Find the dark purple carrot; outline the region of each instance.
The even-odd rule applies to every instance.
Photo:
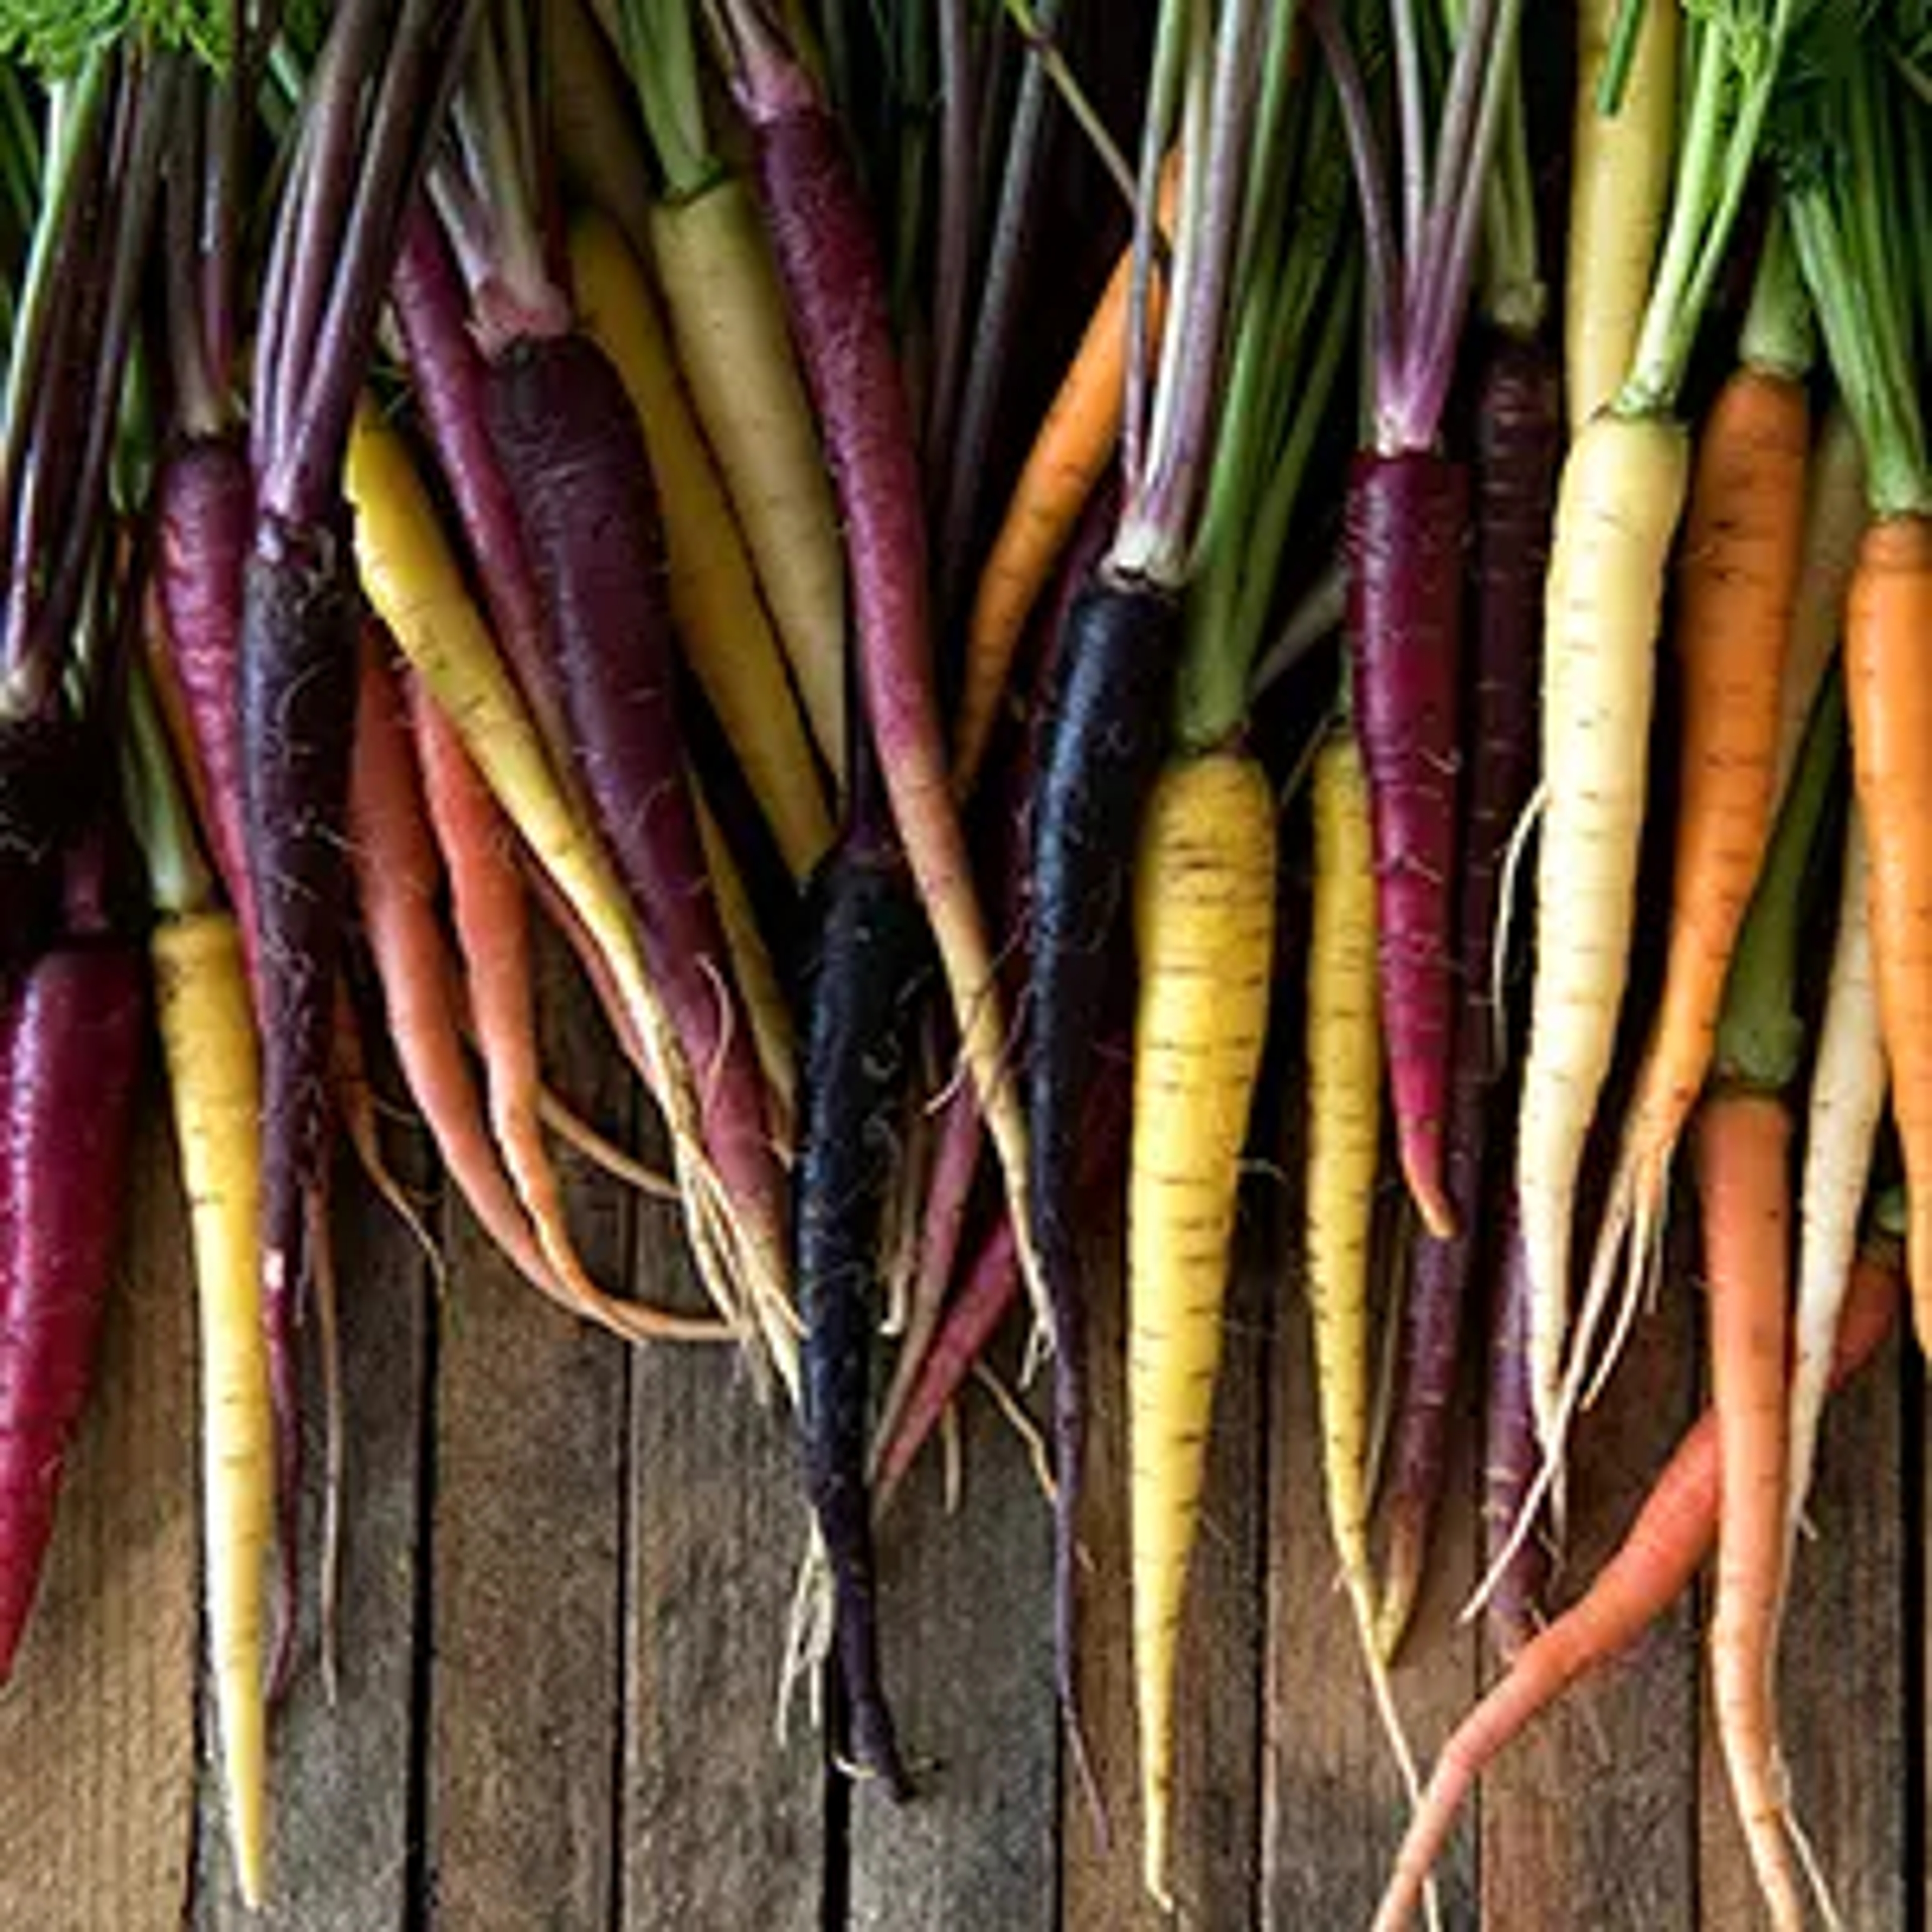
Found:
[[[568,767],[562,701],[549,646],[542,600],[527,552],[516,503],[491,439],[485,403],[487,367],[472,332],[461,276],[427,200],[419,200],[407,218],[389,294],[414,384],[416,401],[452,499],[496,637],[560,770]]]
[[[1398,225],[1378,164],[1369,97],[1333,0],[1321,0],[1310,15],[1336,84],[1364,218],[1374,394],[1374,436],[1352,470],[1347,519],[1353,702],[1371,794],[1377,884],[1379,976],[1400,1150],[1408,1186],[1430,1233],[1446,1239],[1456,1223],[1444,1171],[1452,1075],[1456,854],[1462,794],[1459,710],[1462,584],[1468,526],[1468,478],[1438,446],[1475,261],[1480,214],[1514,80],[1520,4],[1477,0],[1460,26],[1435,139],[1426,136],[1414,0],[1397,0],[1394,11],[1403,189]]]
[[[688,784],[674,700],[675,669],[656,501],[640,427],[614,369],[587,338],[565,334],[516,340],[488,364],[485,392],[490,434],[514,500],[547,615],[554,665],[579,772],[638,916],[649,966],[684,1047],[700,1098],[706,1144],[734,1202],[765,1224],[774,1252],[782,1238],[782,1184],[766,1121],[762,1078],[749,1027],[736,1010],[726,949]]]
[[[254,530],[254,484],[244,446],[238,434],[214,434],[186,439],[169,452],[156,482],[155,581],[167,650],[203,778],[214,858],[238,921],[253,980],[258,928],[248,854],[244,766],[240,739],[241,638],[244,568]]]
[[[1077,1181],[1095,1058],[1095,1024],[1119,967],[1141,813],[1167,746],[1180,606],[1164,590],[1119,580],[1102,571],[1073,603],[1059,641],[1041,732],[1032,815],[1027,1092],[1034,1239],[1052,1307],[1056,1338],[1053,1405],[1056,1493],[1056,1627],[1063,1690],[1071,1701],[1076,1573],[1075,1542],[1084,1456],[1084,1322]]]
[[[1370,788],[1378,891],[1378,941],[1391,1089],[1404,1174],[1426,1226],[1445,1238],[1456,1225],[1443,1172],[1449,1107],[1454,987],[1450,944],[1455,883],[1460,766],[1461,608],[1468,522],[1468,476],[1461,464],[1428,450],[1360,453],[1352,467],[1345,530],[1354,710]]]
[[[0,1683],[9,1676],[32,1604],[53,1522],[65,1455],[86,1397],[110,1277],[144,1036],[145,976],[142,953],[104,929],[91,884],[83,890],[88,903],[58,944],[27,966],[0,1022]]]
[[[1408,1292],[1403,1302],[1401,1376],[1391,1456],[1387,1566],[1378,1637],[1385,1656],[1394,1653],[1419,1588],[1446,1463],[1449,1406],[1454,1391],[1468,1281],[1478,1264],[1487,1170],[1487,1123],[1502,1056],[1492,963],[1506,855],[1535,781],[1537,696],[1545,573],[1562,433],[1557,376],[1552,358],[1540,346],[1500,336],[1490,344],[1475,402],[1474,641],[1462,707],[1471,763],[1464,784],[1467,813],[1454,874],[1456,908],[1456,1005],[1444,1179],[1456,1230],[1447,1240],[1418,1230]]]
[[[1501,1234],[1493,1279],[1484,1426],[1483,1478],[1484,1565],[1496,1578],[1485,1607],[1493,1642],[1503,1659],[1510,1661],[1541,1627],[1540,1609],[1550,1568],[1548,1544],[1535,1534],[1519,1538],[1498,1570],[1540,1466],[1540,1454],[1535,1424],[1529,1352],[1530,1276],[1513,1200]]]
[[[255,910],[263,1056],[262,1271],[277,1438],[277,1481],[284,1587],[274,1668],[279,1684],[292,1660],[299,1467],[294,1319],[307,1274],[307,1233],[323,1196],[335,993],[349,882],[346,817],[356,654],[362,609],[341,480],[352,411],[365,376],[402,218],[434,141],[475,0],[340,0],[307,85],[262,283],[249,428],[256,518],[242,579],[238,702],[245,840]]]
[[[852,761],[852,824],[812,882],[815,952],[806,979],[792,1250],[796,1292],[804,1325],[800,1425],[808,1493],[831,1567],[835,1593],[835,1648],[850,1716],[851,1755],[902,1799],[910,1790],[884,1693],[880,1662],[869,1487],[866,1478],[869,1366],[881,1219],[910,1064],[915,992],[928,955],[926,926],[908,868],[885,827],[864,756]]]
[[[740,98],[752,126],[758,186],[786,303],[842,514],[856,632],[857,685],[899,839],[932,928],[952,1003],[963,1062],[978,1093],[1006,1184],[1026,1234],[1027,1136],[1006,1060],[1009,1044],[994,962],[955,800],[938,701],[929,605],[923,484],[902,376],[893,350],[884,278],[868,215],[839,129],[809,77],[759,8],[735,0],[726,9]]]

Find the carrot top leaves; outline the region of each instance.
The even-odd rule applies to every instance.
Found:
[[[1813,710],[1796,773],[1771,842],[1731,964],[1718,1029],[1714,1068],[1719,1079],[1762,1092],[1780,1092],[1796,1079],[1802,1062],[1804,1028],[1796,1010],[1800,946],[1809,879],[1822,826],[1833,798],[1846,743],[1846,702],[1842,678],[1834,670],[1827,679]]]
[[[1668,414],[1675,406],[1702,317],[1726,256],[1785,68],[1786,52],[1804,15],[1818,0],[1682,0],[1688,22],[1684,110],[1668,226],[1633,363],[1614,406],[1622,415],[1640,417]]]
[[[229,72],[235,56],[234,10],[226,0],[0,0],[0,56],[18,59],[51,76],[68,76],[80,69],[92,54],[125,37],[142,36],[155,46],[187,51],[221,74]]]
[[[1912,209],[1897,193],[1902,150],[1918,142],[1922,105],[1898,99],[1900,85],[1879,38],[1820,33],[1808,38],[1805,71],[1783,100],[1772,141],[1798,257],[1816,309],[1834,371],[1864,448],[1870,506],[1878,516],[1932,510],[1932,477],[1912,346],[1921,287],[1932,252],[1910,226]]]

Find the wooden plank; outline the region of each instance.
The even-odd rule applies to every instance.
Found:
[[[443,1922],[469,1929],[602,1926],[613,1911],[622,1617],[622,1517],[628,1367],[624,1345],[562,1312],[523,1282],[453,1197],[445,1214],[452,1288],[436,1357],[428,1784],[430,1909]],[[607,1128],[626,1118],[630,1083],[558,946],[542,952],[544,1066],[560,1089]],[[627,1276],[632,1204],[623,1190],[559,1152],[567,1205],[585,1263],[599,1280],[620,1283]]]
[[[196,1563],[193,1293],[185,1226],[164,1109],[151,1082],[138,1144],[128,1219],[89,1407],[74,1443],[36,1609],[0,1708],[0,1924],[49,1932],[176,1924],[186,1898],[193,1834]]]
[[[1484,1784],[1480,1807],[1480,1880],[1485,1932],[1532,1932],[1550,1924],[1552,1900],[1561,1900],[1564,1922],[1603,1932],[1645,1932],[1695,1924],[1697,1874],[1699,1658],[1693,1605],[1687,1598],[1621,1660],[1580,1686],[1507,1754]],[[1699,1306],[1685,1268],[1676,1259],[1666,1266],[1657,1311],[1639,1320],[1610,1390],[1577,1429],[1573,1453],[1568,1563],[1558,1593],[1581,1587],[1623,1535],[1657,1471],[1680,1436],[1696,1402]]]
[[[1904,1574],[1906,1503],[1901,1477],[1901,1407],[1898,1350],[1895,1343],[1831,1405],[1824,1423],[1810,1513],[1817,1535],[1801,1544],[1790,1599],[1780,1678],[1780,1715],[1797,1814],[1816,1852],[1844,1923],[1870,1932],[1903,1928],[1907,1921],[1908,1744]],[[1700,1918],[1711,1929],[1756,1923],[1763,1915],[1730,1800],[1712,1724],[1705,1723]]]
[[[1407,1814],[1401,1777],[1370,1688],[1354,1616],[1341,1588],[1324,1503],[1322,1436],[1297,1208],[1285,1268],[1270,1439],[1268,1672],[1265,1704],[1264,1924],[1285,1932],[1304,1925],[1365,1924],[1384,1882]],[[1412,1744],[1424,1758],[1467,1706],[1476,1674],[1475,1639],[1455,1622],[1474,1578],[1473,1465],[1466,1426],[1448,1473],[1444,1514],[1427,1581],[1397,1676],[1396,1696]],[[1472,1923],[1475,1880],[1472,1834],[1462,1832],[1437,1873],[1446,1926]],[[1291,1166],[1299,1174],[1298,1143],[1291,1142]]]
[[[881,1616],[895,1712],[920,1790],[913,1804],[898,1808],[875,1785],[858,1785],[850,1798],[850,1924],[874,1932],[901,1928],[1049,1929],[1056,1923],[1058,1727],[1053,1685],[1051,1515],[1028,1454],[985,1390],[974,1388],[962,1398],[965,1480],[957,1514],[946,1513],[939,1456],[916,1469],[884,1526],[880,1547]],[[1030,1406],[1044,1414],[1049,1376],[1042,1368]]]
[[[804,1733],[776,1744],[773,1731],[784,1634],[806,1517],[786,1412],[778,1396],[761,1403],[735,1353],[675,1346],[640,1352],[632,1360],[628,1589],[622,1805],[622,1922],[628,1932],[707,1926],[755,1927],[758,1932],[818,1932],[826,1888],[826,1787],[814,1738]],[[635,1277],[640,1292],[682,1306],[696,1306],[688,1253],[674,1210],[641,1206]]]
[[[1204,1519],[1192,1566],[1180,1656],[1172,1884],[1184,1922],[1216,1927],[1252,1923],[1260,1872],[1260,1802],[1255,1771],[1260,1751],[1265,1382],[1274,1295],[1264,1270],[1255,1261],[1253,1214],[1244,1217],[1244,1258],[1231,1287],[1204,1498]],[[1094,1269],[1090,1444],[1083,1542],[1088,1555],[1080,1672],[1081,1697],[1110,1828],[1106,1844],[1100,1843],[1082,1793],[1062,1780],[1063,1923],[1074,1932],[1169,1924],[1142,1886],[1137,1743],[1132,1674],[1125,1399],[1124,1297],[1117,1272]],[[1247,1204],[1265,1213],[1270,1204],[1258,1196]]]
[[[320,1573],[326,1443],[314,1354],[309,1354],[304,1437],[302,1655],[272,1734],[271,1899],[263,1912],[250,1915],[236,1892],[214,1767],[202,1766],[196,1857],[195,1923],[207,1932],[240,1932],[243,1927],[316,1932],[377,1932],[404,1923],[410,1852],[409,1833],[422,1520],[422,1424],[430,1271],[418,1239],[374,1196],[346,1151],[337,1170],[335,1210],[341,1371],[346,1423],[341,1594],[338,1612],[338,1697],[332,1708],[318,1664],[314,1590]],[[411,1133],[388,1137],[410,1184],[424,1172],[422,1150]],[[204,1695],[203,1738],[214,1736],[214,1714]]]

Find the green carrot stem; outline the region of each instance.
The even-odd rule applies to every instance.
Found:
[[[1802,1064],[1805,1029],[1796,1010],[1798,969],[1806,898],[1804,889],[1822,824],[1834,794],[1846,742],[1845,699],[1842,678],[1834,666],[1815,704],[1793,782],[1770,844],[1731,964],[1718,1028],[1714,1069],[1718,1078],[1764,1092],[1781,1092],[1796,1079]]]
[[[1816,346],[1813,313],[1787,215],[1780,208],[1774,212],[1762,246],[1740,340],[1741,358],[1746,364],[1794,380],[1804,377],[1814,358]]]
[[[194,818],[174,763],[173,752],[146,665],[136,652],[130,654],[121,745],[122,788],[128,820],[146,866],[151,900],[157,912],[174,919],[206,910],[215,903],[212,874],[202,854]]]
[[[620,10],[622,56],[638,93],[645,130],[664,176],[665,200],[675,202],[696,198],[719,178],[724,170],[708,140],[695,35],[687,0],[623,0]]]

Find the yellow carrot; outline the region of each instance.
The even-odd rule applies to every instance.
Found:
[[[830,847],[832,830],[819,772],[737,524],[681,383],[662,317],[641,266],[612,221],[592,211],[572,222],[569,244],[580,325],[615,366],[640,421],[664,521],[670,606],[680,641],[732,746],[794,878],[805,878]]]
[[[259,1262],[261,1095],[257,1044],[238,928],[230,914],[206,911],[164,922],[152,939],[158,1024],[167,1068],[182,1174],[190,1210],[200,1318],[206,1617],[223,1784],[240,1894],[252,1910],[266,1897],[268,1848],[268,1760],[265,1632],[268,1561],[274,1530],[273,1437]]]
[[[1650,290],[1652,267],[1660,236],[1674,154],[1679,8],[1676,4],[1646,4],[1621,104],[1614,116],[1599,111],[1598,93],[1614,24],[1623,9],[1623,0],[1584,0],[1578,10],[1576,86],[1565,300],[1565,384],[1573,436],[1615,395],[1630,365]]]
[[[716,454],[820,752],[842,785],[845,750],[845,604],[844,556],[830,478],[792,346],[786,311],[759,212],[741,180],[725,174],[694,196],[658,205],[652,216],[652,242],[674,339],[703,429]]]
[[[1196,1529],[1242,1148],[1267,1022],[1274,928],[1275,808],[1272,791],[1258,766],[1230,753],[1174,765],[1157,784],[1146,814],[1135,887],[1139,970],[1129,1202],[1129,1409],[1135,1670],[1139,1713],[1146,1885],[1156,1898],[1168,1903],[1177,1643],[1189,1558]]]

